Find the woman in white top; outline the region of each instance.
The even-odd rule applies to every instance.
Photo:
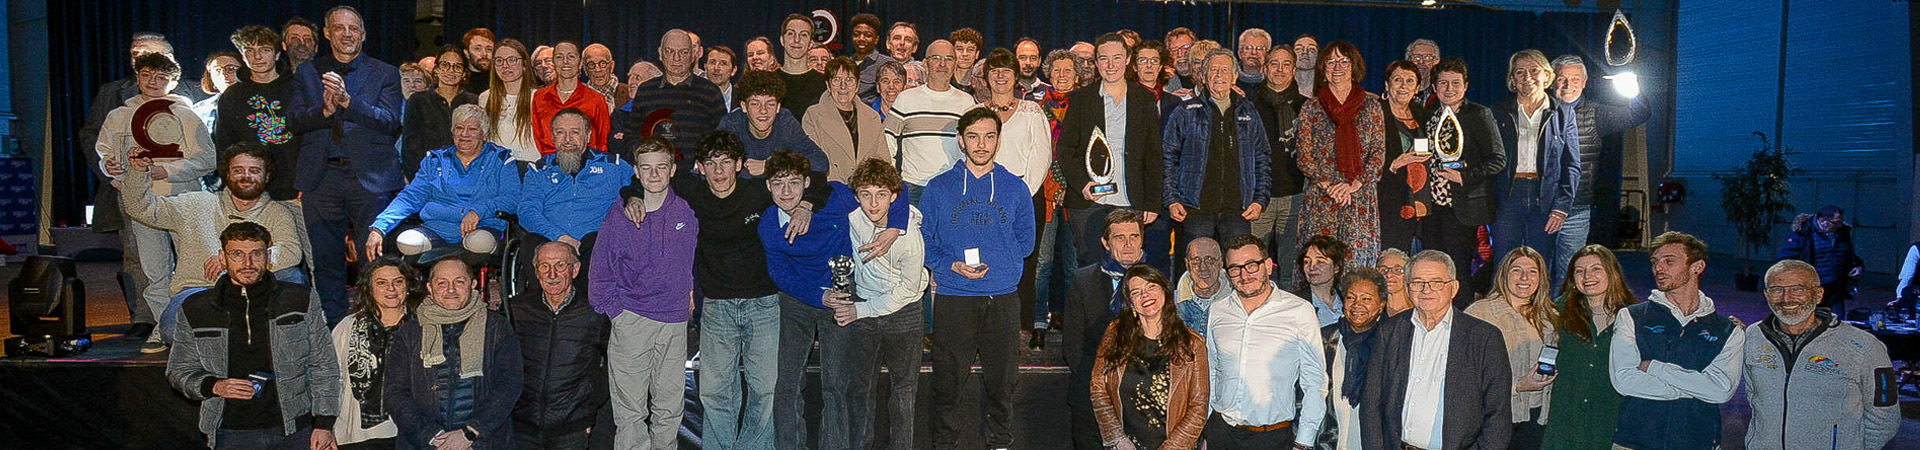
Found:
[[[338,444],[344,448],[359,443],[364,447],[391,448],[399,430],[384,408],[384,372],[387,348],[399,326],[419,302],[416,271],[395,255],[375,260],[363,271],[352,310],[332,331],[331,336],[342,379],[340,396],[341,403],[333,432]]]
[[[531,59],[524,45],[513,39],[504,39],[494,48],[494,68],[488,90],[479,96],[478,104],[484,107],[494,123],[489,141],[511,150],[515,160],[532,163],[540,158],[539,150],[535,143],[530,109],[534,85],[525,77],[532,72]]]
[[[1047,178],[1052,161],[1052,149],[1051,130],[1045,115],[1036,102],[1017,98],[1017,62],[1011,52],[1003,48],[996,48],[985,61],[985,76],[989,92],[987,101],[976,106],[994,111],[1002,123],[996,162],[1006,167],[1008,171],[1021,178],[1028,188],[1030,196],[1036,194]]]
[[[1522,246],[1507,253],[1494,276],[1492,291],[1488,297],[1470,305],[1465,312],[1500,329],[1505,342],[1512,376],[1511,419],[1514,424],[1510,448],[1516,450],[1536,450],[1540,448],[1548,413],[1551,384],[1556,377],[1537,374],[1537,363],[1544,349],[1557,344],[1558,336],[1555,325],[1558,316],[1545,285],[1545,260],[1541,254],[1529,247]]]

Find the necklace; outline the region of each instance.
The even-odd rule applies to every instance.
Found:
[[[996,105],[991,99],[987,103],[987,108],[995,112],[1003,113],[1011,111],[1018,105],[1017,100],[1011,102],[1005,105]]]

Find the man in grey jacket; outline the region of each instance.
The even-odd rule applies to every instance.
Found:
[[[1816,307],[1823,294],[1816,268],[1798,260],[1782,260],[1767,270],[1765,296],[1772,315],[1747,328],[1747,336],[1764,338],[1747,340],[1743,373],[1747,383],[1747,396],[1753,411],[1746,435],[1747,449],[1877,449],[1885,447],[1900,428],[1899,387],[1885,346],[1869,333],[1839,320],[1831,311]]]
[[[212,288],[189,296],[183,305],[172,338],[176,342],[165,371],[170,384],[190,399],[201,402],[199,428],[208,438],[209,449],[331,449],[336,446],[331,430],[339,407],[340,373],[319,301],[304,285],[274,280],[268,269],[270,231],[256,223],[242,222],[228,226],[221,234],[221,252],[228,272]]]

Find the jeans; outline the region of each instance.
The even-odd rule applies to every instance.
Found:
[[[704,445],[717,449],[761,449],[773,447],[773,409],[781,315],[778,295],[741,299],[706,299],[701,318],[700,334],[701,358],[698,380],[698,393],[705,415],[702,432]]]
[[[687,324],[659,322],[630,311],[621,311],[612,321],[611,336],[607,346],[610,401],[615,422],[615,444],[619,449],[677,449],[678,432],[684,411],[685,364],[687,355]]]
[[[123,227],[118,234],[123,254],[120,281],[122,293],[130,312],[131,323],[156,324],[159,311],[155,310],[145,301],[144,292],[152,282],[147,276],[139,255],[139,243],[134,239],[135,233]],[[174,261],[170,258],[164,262],[170,266]],[[168,274],[172,273],[169,267]]]
[[[1035,290],[1034,304],[1032,310],[1032,324],[1034,330],[1043,330],[1048,328],[1048,314],[1052,310],[1051,305],[1061,304],[1052,298],[1054,292],[1065,292],[1053,288],[1052,283],[1057,278],[1054,273],[1056,265],[1061,259],[1056,251],[1059,220],[1045,222],[1040,227],[1040,237],[1036,240],[1035,261],[1032,265]]]
[[[170,286],[177,259],[169,232],[150,227],[129,217],[126,223],[123,233],[130,236],[134,246],[132,251],[126,257],[139,259],[137,266],[141,273],[135,278],[147,280],[147,284],[139,285],[139,298],[144,301],[145,309],[150,313],[160,312],[168,309]],[[200,270],[200,261],[191,263],[191,270]]]
[[[1558,245],[1557,237],[1545,232],[1548,215],[1547,206],[1539,201],[1541,185],[1537,179],[1513,179],[1508,190],[1504,194],[1496,220],[1490,228],[1490,237],[1493,253],[1492,261],[1496,266],[1511,251],[1522,246],[1529,247],[1544,254],[1549,252]]]
[[[778,372],[774,398],[775,448],[786,449],[811,448],[807,424],[804,414],[807,409],[803,388],[806,384],[806,365],[817,339],[820,343],[821,394],[822,402],[819,448],[827,449],[868,448],[871,440],[871,377],[857,376],[867,364],[858,323],[843,328],[834,322],[832,310],[812,307],[783,292],[779,294],[780,312],[780,338],[778,354]]]
[[[210,289],[212,287],[192,287],[182,289],[182,291],[172,296],[161,308],[162,313],[159,318],[155,336],[166,342],[171,342],[175,328],[178,326],[179,321],[177,316],[186,298],[196,293]]]
[[[1269,250],[1269,255],[1276,264],[1273,277],[1278,286],[1293,286],[1292,279],[1296,267],[1293,253],[1298,241],[1297,203],[1300,195],[1296,194],[1282,197],[1272,197],[1260,217],[1250,223],[1250,234],[1262,239]],[[1222,255],[1226,243],[1221,241]],[[1183,244],[1181,250],[1186,250]]]
[[[1591,206],[1576,206],[1567,218],[1559,233],[1555,236],[1556,242],[1553,248],[1554,252],[1547,255],[1551,269],[1550,288],[1557,299],[1559,290],[1566,279],[1572,255],[1587,244],[1591,225],[1592,211]]]
[[[1237,236],[1252,234],[1251,224],[1236,212],[1210,213],[1188,213],[1185,221],[1180,222],[1180,230],[1173,253],[1183,261],[1188,246],[1193,240],[1203,237],[1210,238],[1220,243],[1224,253],[1226,243]],[[1178,269],[1168,274],[1171,279],[1177,280],[1180,273],[1185,271],[1185,264],[1177,264]]]
[[[1038,313],[1041,307],[1037,295],[1038,274],[1040,267],[1039,261],[1043,252],[1039,250],[1044,227],[1039,225],[1038,220],[1044,207],[1043,198],[1036,194],[1032,199],[1033,209],[1036,213],[1035,244],[1035,250],[1023,258],[1023,274],[1017,285],[1017,291],[1022,303],[1022,324],[1035,324],[1032,329],[1044,329],[1045,316]]]
[[[521,450],[586,450],[588,446],[588,433],[585,429],[576,432],[546,436],[518,432],[514,432],[514,438],[517,448]]]
[[[257,450],[264,449],[287,450],[307,450],[310,446],[312,427],[302,427],[291,434],[285,434],[282,427],[276,426],[270,428],[251,430],[218,429],[216,435],[214,450]]]
[[[348,289],[348,253],[360,248],[372,221],[389,203],[395,193],[366,191],[346,166],[334,164],[327,168],[324,178],[338,181],[321,183],[317,189],[302,193],[303,213],[312,250],[310,260],[314,265],[313,281],[329,324],[337,324],[349,308]]]
[[[1260,449],[1281,450],[1293,448],[1296,430],[1294,426],[1263,432],[1258,432],[1228,425],[1218,414],[1210,416],[1203,431],[1203,439],[1208,450],[1256,450]]]
[[[873,373],[881,367],[886,367],[889,386],[889,396],[885,401],[888,427],[886,439],[873,439],[886,443],[881,448],[889,450],[910,450],[914,448],[917,383],[922,361],[923,315],[923,303],[917,302],[906,305],[892,314],[860,320],[855,324],[868,323],[865,352],[872,357],[867,360],[868,368],[865,373]],[[871,433],[877,438],[878,430]]]
[[[932,436],[935,449],[952,449],[959,438],[961,420],[958,405],[960,396],[974,394],[961,391],[969,382],[972,365],[977,354],[983,375],[984,396],[980,397],[987,448],[1003,448],[1013,446],[1010,426],[1020,350],[1018,339],[1019,300],[1015,294],[1004,294],[989,296],[953,296],[935,294],[934,333],[932,337]]]

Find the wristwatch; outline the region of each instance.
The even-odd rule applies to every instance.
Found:
[[[480,437],[478,433],[471,426],[467,426],[462,429],[464,436],[470,441],[477,441]]]

